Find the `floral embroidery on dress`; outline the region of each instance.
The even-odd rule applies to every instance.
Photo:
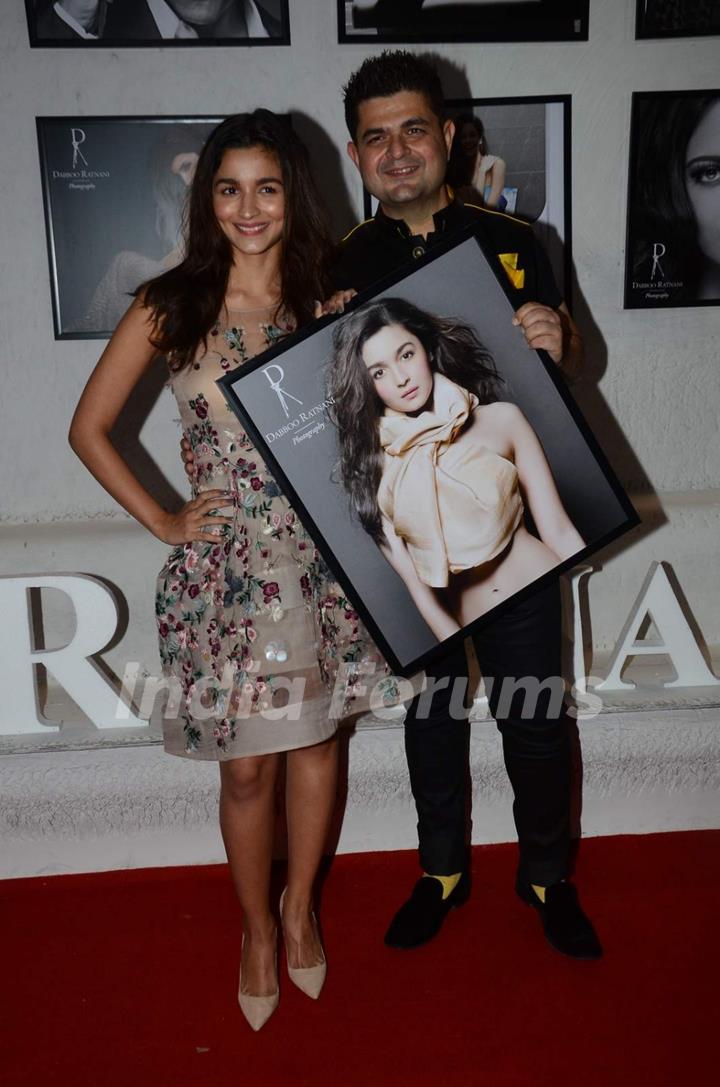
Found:
[[[281,705],[289,674],[303,676],[326,717],[331,692],[345,714],[366,686],[376,683],[377,697],[388,703],[396,699],[397,687],[356,613],[328,569],[282,491],[224,401],[215,379],[293,331],[293,324],[276,320],[257,323],[253,330],[247,321],[212,328],[205,353],[188,369],[175,373],[170,380],[180,407],[184,432],[194,453],[193,494],[215,487],[228,493],[227,505],[218,509],[232,517],[232,526],[217,526],[217,542],[196,541],[173,548],[159,577],[155,603],[163,672],[179,684],[184,753],[212,757],[245,753],[241,723],[264,709]],[[377,675],[368,680],[367,667]]]

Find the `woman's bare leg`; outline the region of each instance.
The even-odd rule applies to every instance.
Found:
[[[314,882],[326,842],[336,798],[338,759],[338,740],[334,737],[321,743],[287,752],[286,806],[288,831],[288,878],[283,913],[283,925],[290,966],[299,968],[312,967],[322,960],[322,949],[317,931],[311,920]]]
[[[274,792],[279,758],[277,754],[263,756],[241,757],[220,763],[220,826],[235,888],[242,908],[244,937],[242,989],[253,995],[270,995],[277,990],[277,977],[275,967],[276,925],[269,907],[269,887],[273,842],[274,814]]]

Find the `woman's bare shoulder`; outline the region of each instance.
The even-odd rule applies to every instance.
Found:
[[[511,426],[526,421],[524,414],[516,404],[504,401],[497,401],[479,406],[475,409],[475,417],[485,425],[491,425],[499,427]]]

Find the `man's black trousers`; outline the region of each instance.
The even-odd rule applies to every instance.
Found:
[[[567,876],[571,757],[568,714],[561,695],[561,611],[559,583],[555,581],[519,603],[472,637],[489,697],[490,710],[501,733],[505,763],[514,793],[513,811],[519,842],[519,875],[533,883],[546,886]],[[422,693],[411,702],[405,722],[405,742],[412,789],[417,808],[420,862],[424,871],[442,876],[459,872],[467,866],[465,825],[468,738],[467,713],[462,695],[469,669],[463,645],[425,670],[437,684],[431,699]],[[538,683],[556,677],[538,691]]]

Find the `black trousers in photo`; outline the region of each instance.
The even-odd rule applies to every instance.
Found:
[[[488,693],[490,710],[502,735],[504,759],[514,794],[513,812],[520,847],[519,875],[530,882],[545,886],[566,877],[568,861],[571,758],[568,710],[558,692],[561,672],[561,610],[559,582],[554,582],[517,604],[472,637]],[[463,645],[425,670],[438,683],[431,700],[420,693],[409,706],[405,724],[405,744],[412,790],[417,809],[420,864],[425,872],[440,875],[456,874],[467,866],[465,825],[468,736],[467,709],[463,709],[462,680],[467,679],[468,665]],[[512,682],[527,679],[530,683],[516,685],[513,693]],[[556,677],[549,686],[540,686],[551,677]],[[445,676],[451,681],[442,687]]]

